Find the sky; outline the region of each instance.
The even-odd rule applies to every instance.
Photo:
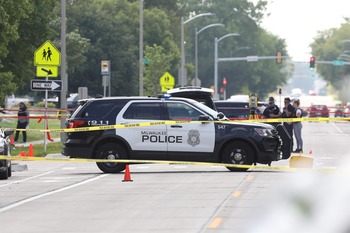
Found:
[[[288,53],[292,58],[293,61],[308,61],[311,54],[311,50],[309,46],[317,35],[317,31],[323,31],[332,28],[339,28],[345,21],[343,17],[350,17],[350,0],[268,0],[267,14],[270,13],[270,16],[266,16],[262,23],[262,27],[281,38],[286,40]]]

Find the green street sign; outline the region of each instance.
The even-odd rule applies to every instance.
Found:
[[[341,60],[334,60],[333,63],[334,66],[343,66],[344,64],[345,63]]]

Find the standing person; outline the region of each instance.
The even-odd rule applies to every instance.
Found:
[[[264,118],[279,118],[281,115],[280,109],[275,103],[275,99],[273,97],[269,97],[269,106],[267,106],[264,110],[263,114]],[[275,122],[270,124],[275,127],[279,124],[276,122],[275,124]]]
[[[284,106],[282,114],[282,118],[293,118],[293,114],[295,109],[294,108],[291,103],[291,101],[289,97],[285,97],[287,98],[284,98]],[[284,122],[283,124],[287,130],[288,133],[292,140],[292,149],[293,147],[293,122]]]
[[[15,128],[20,129],[26,129],[29,124],[29,112],[26,106],[23,102],[20,102],[19,105],[18,118],[17,127]],[[22,133],[23,139],[23,143],[26,143],[27,138],[27,134],[25,130],[23,130]],[[17,130],[15,136],[15,142],[19,141],[18,140],[20,131]]]
[[[294,133],[296,140],[297,144],[297,148],[294,152],[298,153],[303,152],[303,142],[301,134],[302,128],[302,123],[300,122],[294,122],[293,125]],[[298,118],[302,118],[302,111],[300,108],[300,100],[298,99],[293,101],[293,106],[295,109],[294,114],[293,112],[294,117]]]

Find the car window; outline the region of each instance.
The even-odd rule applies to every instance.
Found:
[[[80,117],[95,118],[101,118],[103,117],[114,108],[114,107],[118,105],[116,103],[111,101],[107,102],[103,101],[92,101],[76,115]],[[119,110],[120,112],[120,107]]]
[[[160,120],[162,119],[161,112],[161,103],[153,103],[146,102],[142,103],[132,103],[125,112],[123,116],[124,119],[131,119],[150,120]]]
[[[200,115],[204,115],[201,112],[190,106],[183,103],[178,103],[172,102],[174,103],[167,103],[167,105],[169,120],[198,120]]]

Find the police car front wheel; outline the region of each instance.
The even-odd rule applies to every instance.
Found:
[[[120,159],[127,159],[127,155],[125,149],[120,145],[116,143],[107,143],[98,148],[96,158],[99,159],[111,160]],[[97,162],[97,165],[100,170],[106,173],[118,173],[124,170],[125,170],[125,164],[123,163],[109,162],[104,163],[100,162]]]
[[[223,159],[225,163],[227,163],[237,165],[253,165],[254,153],[250,145],[244,142],[233,142],[229,144],[228,144],[224,150],[223,153]],[[250,168],[243,168],[238,166],[236,167],[229,167],[228,165],[227,169],[231,171],[245,171],[249,169]]]

